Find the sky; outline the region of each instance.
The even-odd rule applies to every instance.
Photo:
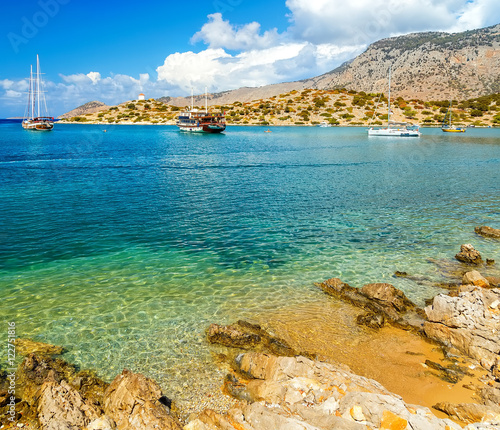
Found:
[[[23,115],[26,107],[30,65],[36,66],[36,55],[39,54],[46,98],[50,115],[57,116],[91,100],[98,100],[111,105],[134,99],[142,92],[149,98],[190,95],[192,89],[196,94],[229,90],[247,86],[251,87],[310,78],[330,71],[364,51],[369,44],[383,38],[420,31],[436,31],[457,32],[500,23],[498,0],[221,0],[190,1],[150,0],[137,1],[121,0],[24,0],[17,2],[4,2],[0,16],[0,118]]]

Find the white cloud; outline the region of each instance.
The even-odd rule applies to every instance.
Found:
[[[350,47],[342,49],[333,46],[323,45],[317,47],[309,43],[284,43],[280,45],[259,50],[255,49],[232,55],[221,48],[215,49],[209,48],[198,53],[189,52],[172,54],[167,57],[163,65],[157,68],[158,80],[168,82],[180,88],[185,92],[189,92],[191,88],[198,93],[203,92],[206,85],[210,91],[220,91],[247,86],[257,86],[314,76],[314,74],[325,70],[324,67],[331,67],[332,61],[351,56],[360,47]]]
[[[7,90],[5,93],[6,97],[11,98],[18,98],[22,96],[23,94],[22,92],[11,90]]]
[[[346,43],[357,44],[363,43],[367,44],[386,37],[420,31],[447,31],[471,29],[497,23],[500,18],[500,8],[494,6],[497,0],[387,0],[358,0],[349,2],[325,0],[287,0],[286,5],[291,10],[290,20],[292,25],[288,30],[289,34],[296,39],[308,41],[315,44],[325,43],[342,44]],[[460,29],[456,24],[460,22]]]
[[[96,84],[101,78],[101,74],[98,72],[89,72],[86,76],[91,80],[93,84]]]
[[[7,79],[2,79],[4,80],[0,80],[0,87],[7,90],[7,89],[11,88],[14,84],[14,81]]]
[[[260,23],[254,22],[239,27],[239,28],[222,19],[221,13],[215,13],[208,16],[209,22],[203,25],[200,31],[196,33],[191,39],[192,44],[201,40],[212,49],[223,48],[231,50],[237,50],[260,49],[269,47],[277,44],[279,37],[276,28],[265,32],[261,37],[260,32]]]
[[[500,8],[497,0],[474,0],[466,3],[466,4],[460,16],[456,25],[450,30],[457,31],[462,31],[471,29],[480,28],[485,26],[494,25],[500,22]]]

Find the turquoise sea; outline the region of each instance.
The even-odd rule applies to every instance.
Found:
[[[500,229],[500,129],[471,129],[462,135],[446,135],[438,129],[424,129],[421,139],[368,138],[365,128],[322,128],[276,127],[265,133],[266,127],[229,127],[224,135],[195,135],[179,133],[174,126],[138,126],[56,125],[55,130],[47,133],[26,132],[17,124],[1,124],[0,131],[0,313],[3,321],[16,321],[17,335],[67,347],[66,358],[109,379],[126,367],[146,373],[166,385],[186,379],[194,364],[211,359],[203,334],[210,322],[227,323],[240,318],[255,318],[282,308],[324,299],[313,283],[335,276],[357,287],[369,282],[391,282],[420,304],[439,290],[428,283],[424,285],[392,276],[397,269],[442,282],[440,271],[429,259],[452,259],[462,243],[471,243],[486,257],[500,259],[500,243],[474,235],[474,226],[486,224]]]

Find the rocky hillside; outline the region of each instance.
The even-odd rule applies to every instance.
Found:
[[[211,111],[225,111],[227,124],[254,125],[316,125],[324,122],[334,125],[346,126],[351,125],[381,125],[387,122],[387,98],[379,94],[360,92],[345,89],[325,90],[306,89],[301,91],[294,90],[266,98],[255,99],[249,102],[235,102],[231,104],[218,104],[212,106]],[[181,108],[172,104],[172,100],[167,104],[154,99],[137,101],[129,101],[99,112],[67,117],[63,121],[80,123],[119,124],[175,124]],[[433,126],[440,126],[448,112],[449,100],[426,101],[417,99],[404,99],[400,97],[391,98],[391,120]],[[452,120],[454,125],[495,126],[500,125],[500,93],[453,103]],[[203,104],[199,103],[197,107],[203,109]]]
[[[395,96],[433,100],[452,97],[459,100],[493,93],[500,91],[500,24],[488,28],[452,34],[435,32],[419,33],[381,40],[369,46],[367,50],[352,61],[331,72],[305,82],[307,87],[325,89],[342,87],[368,92],[387,91],[387,79],[389,67],[392,66],[392,90]]]
[[[244,102],[272,97],[281,93],[310,88],[324,90],[343,88],[358,91],[388,93],[388,70],[392,65],[392,94],[396,97],[421,99],[425,101],[452,98],[461,100],[500,92],[500,24],[491,27],[452,34],[441,32],[433,32],[417,33],[380,40],[370,45],[366,51],[351,61],[332,71],[317,77],[300,81],[270,85],[256,88],[244,88],[209,95],[209,105],[229,104],[237,101]],[[165,97],[158,100],[177,106],[185,106],[191,104],[189,96],[175,98]],[[195,104],[204,104],[204,96],[195,96]]]
[[[105,103],[98,101],[90,101],[58,117],[58,118],[63,119],[70,118],[83,115],[99,112],[105,110],[109,108]]]

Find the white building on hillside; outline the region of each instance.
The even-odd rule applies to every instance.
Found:
[[[138,100],[140,101],[141,100],[145,100],[145,95],[142,93],[141,92],[138,96]]]

